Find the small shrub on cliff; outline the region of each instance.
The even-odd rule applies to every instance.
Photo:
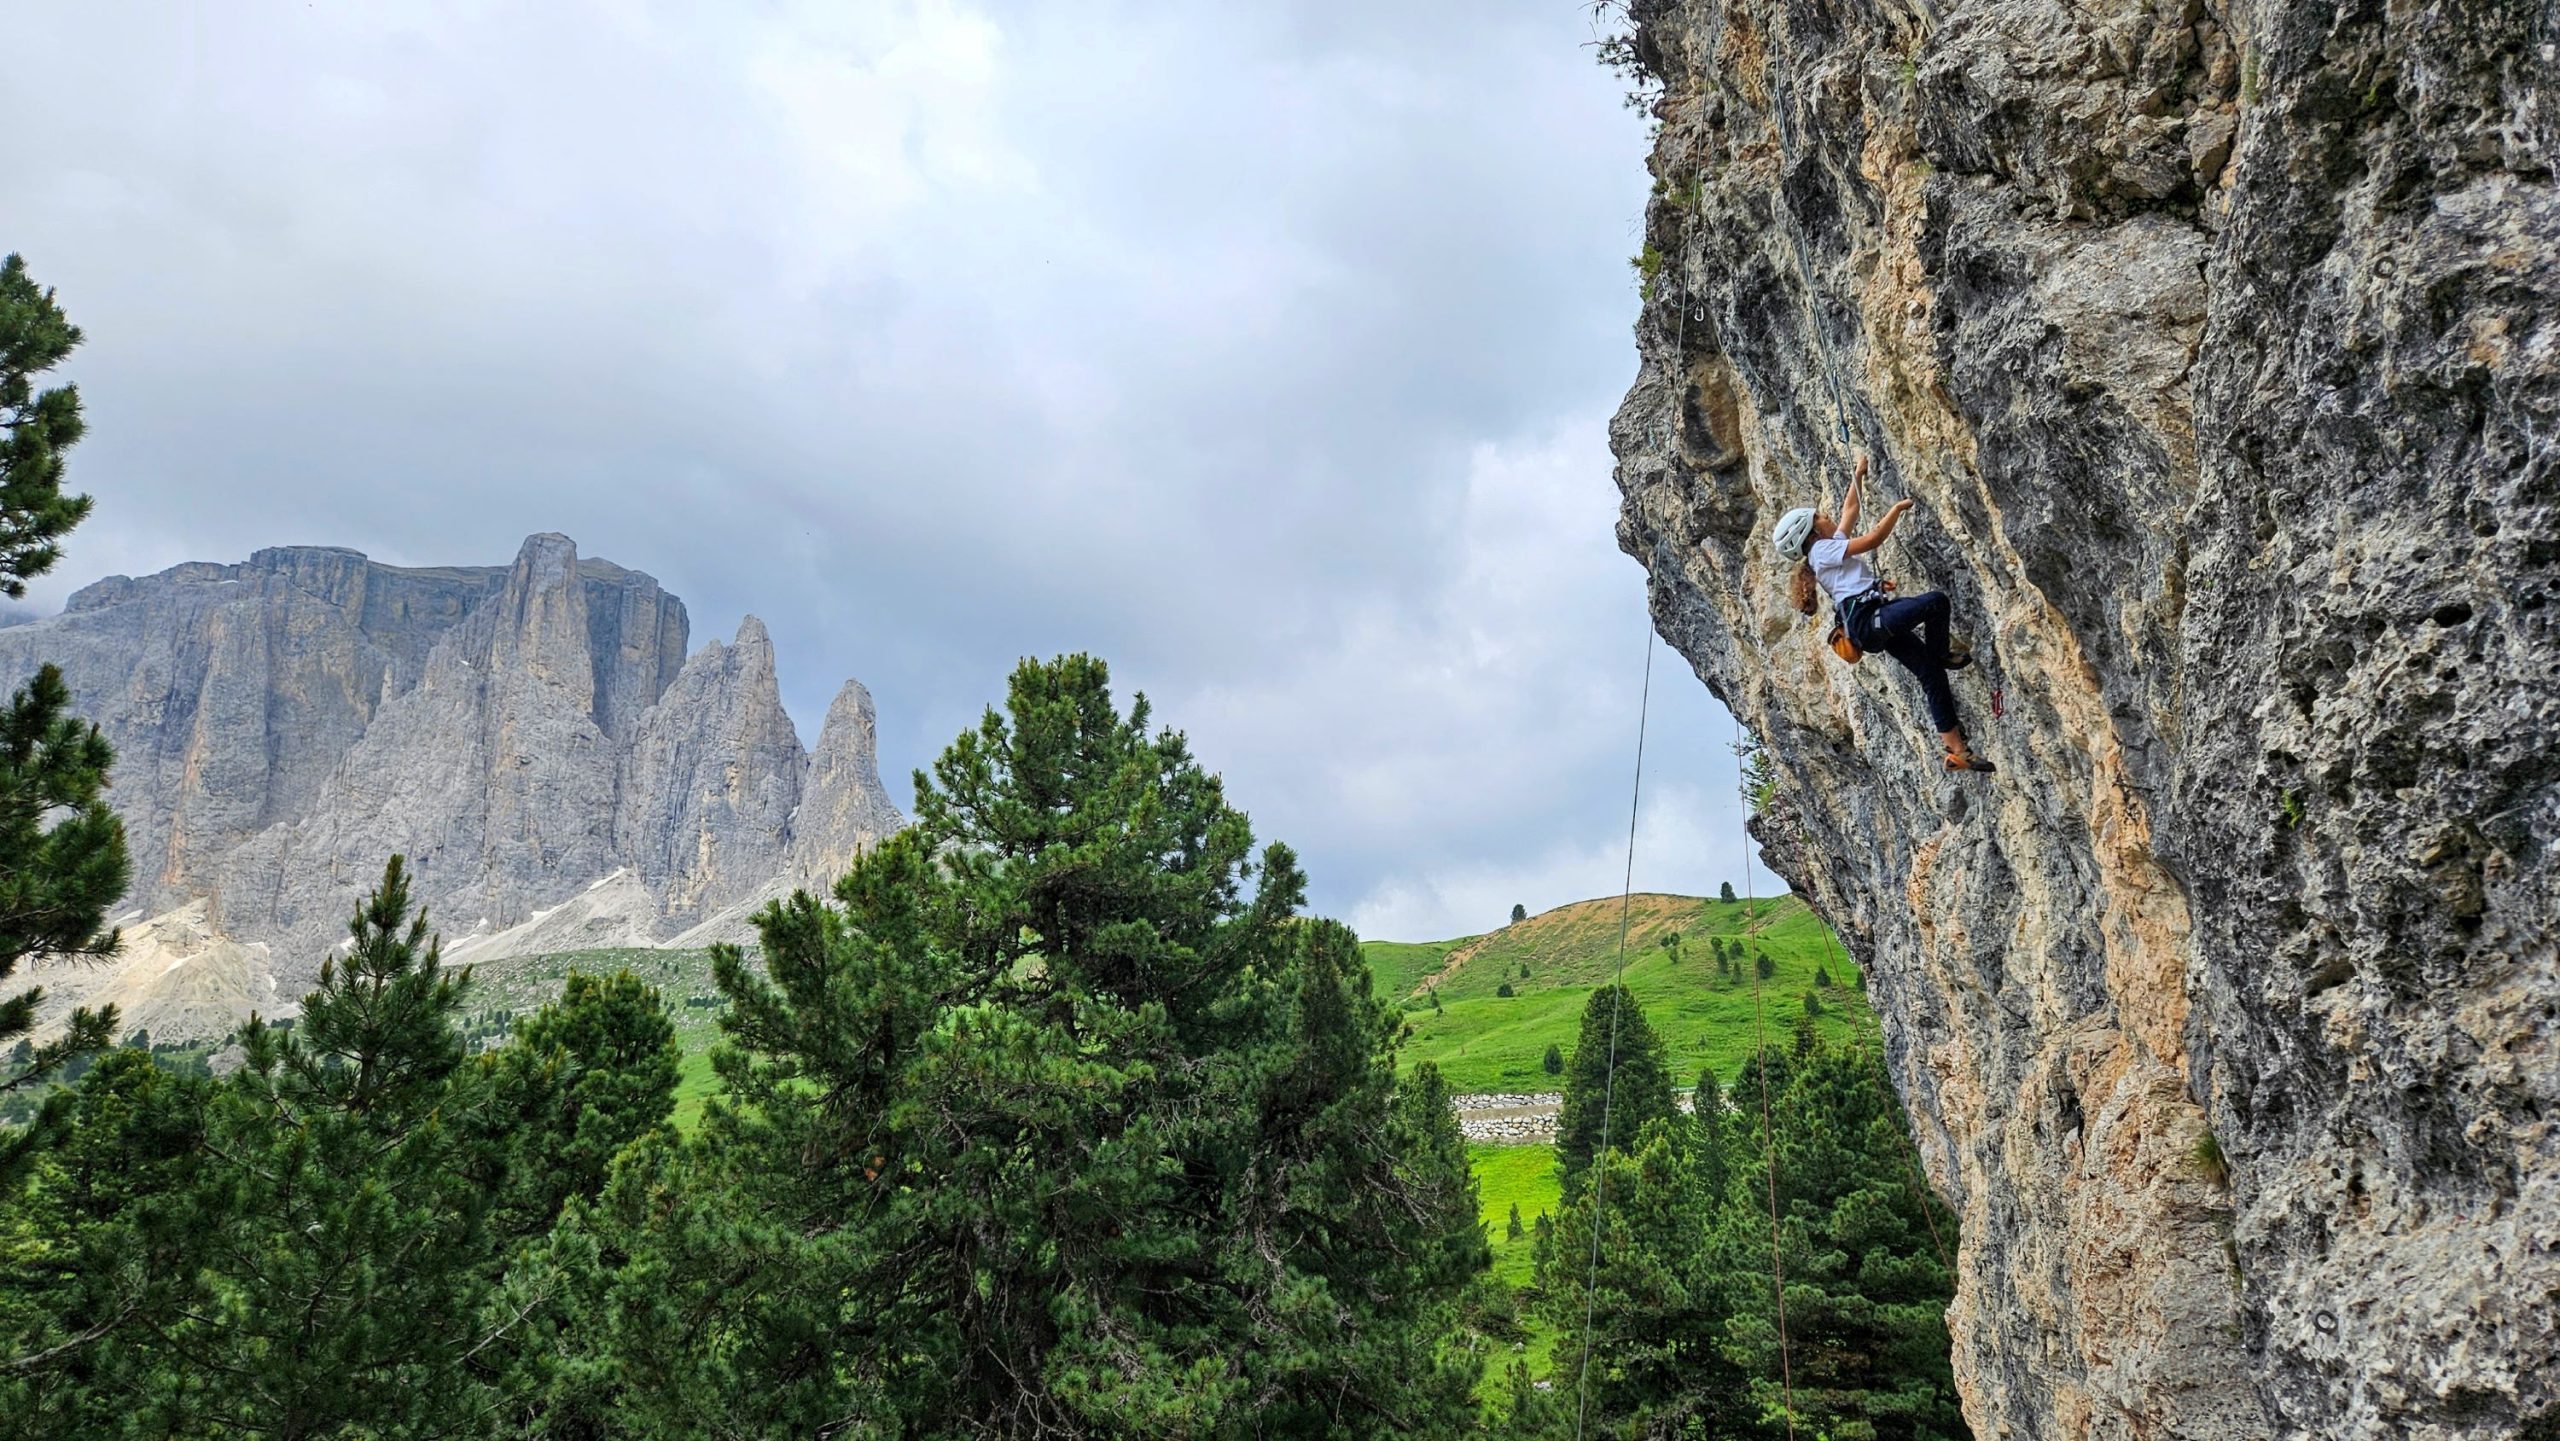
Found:
[[[2230,1181],[2228,1162],[2215,1134],[2209,1129],[2201,1132],[2191,1151],[2191,1159],[2200,1177],[2217,1188],[2228,1188]]]

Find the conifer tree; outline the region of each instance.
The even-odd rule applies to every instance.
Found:
[[[1619,985],[1597,987],[1586,1003],[1577,1043],[1570,1060],[1556,1137],[1559,1173],[1567,1193],[1572,1195],[1601,1145],[1604,1122],[1614,1145],[1626,1145],[1649,1121],[1674,1114],[1671,1083],[1663,1062],[1661,1045],[1631,991]]]
[[[50,1418],[37,1435],[492,1435],[536,1412],[511,1397],[553,1378],[529,1360],[556,1331],[565,1271],[548,1263],[506,1275],[516,1251],[551,1228],[553,1208],[593,1195],[616,1148],[665,1117],[675,1079],[669,1028],[654,993],[625,975],[602,983],[579,977],[494,1055],[468,1062],[454,1019],[463,994],[409,903],[405,868],[396,857],[354,917],[352,949],[327,962],[295,1025],[251,1023],[241,1038],[245,1062],[224,1081],[162,1069],[145,1051],[118,1047],[68,1090],[62,1140],[35,1157],[30,1183],[0,1209],[0,1415]]]
[[[1653,1118],[1625,1149],[1613,1147],[1606,1161],[1608,1184],[1588,1187],[1559,1210],[1555,1242],[1541,1290],[1549,1320],[1557,1331],[1558,1388],[1569,1386],[1601,1428],[1592,1434],[1719,1437],[1737,1434],[1754,1418],[1744,1378],[1727,1353],[1726,1329],[1731,1310],[1728,1274],[1715,1264],[1708,1245],[1721,1214],[1699,1165],[1698,1131],[1677,1115]]]
[[[1773,1143],[1796,1420],[1800,1434],[1858,1435],[1886,1441],[1942,1441],[1967,1435],[1956,1404],[1943,1314],[1953,1287],[1930,1226],[1952,1238],[1955,1221],[1936,1200],[1911,1185],[1900,1154],[1902,1117],[1889,1086],[1873,1062],[1819,1044],[1793,1059],[1773,1050],[1766,1071],[1750,1062],[1736,1096],[1769,1084],[1770,1124],[1746,1126],[1752,1155],[1740,1194],[1764,1185]],[[1726,1259],[1732,1309],[1722,1350],[1746,1374],[1763,1413],[1776,1415],[1778,1360],[1766,1192],[1727,1209],[1714,1249]],[[1743,1112],[1758,1117],[1756,1099]]]
[[[501,1166],[470,1112],[485,1101],[485,1088],[470,1085],[455,1021],[464,983],[445,971],[423,914],[412,911],[404,862],[395,856],[350,923],[351,950],[326,962],[291,1035],[253,1020],[240,1037],[246,1059],[211,1105],[209,1144],[226,1194],[203,1262],[220,1303],[169,1337],[185,1381],[171,1387],[168,1405],[214,1431],[313,1436],[357,1428],[393,1434],[460,1427],[468,1416],[462,1361],[480,1350],[473,1328],[496,1250],[487,1226]]]
[[[1475,1365],[1455,1343],[1461,1293],[1490,1260],[1446,1087],[1429,1066],[1396,1081],[1394,1015],[1373,997],[1355,939],[1337,925],[1298,917],[1304,881],[1285,847],[1263,849],[1178,734],[1152,731],[1143,699],[1121,714],[1099,662],[1076,657],[1018,668],[1007,701],[919,776],[915,826],[860,858],[827,904],[802,894],[762,915],[763,975],[727,948],[716,959],[733,1045],[716,1059],[725,1089],[693,1141],[644,1140],[625,1154],[599,1206],[573,1209],[554,1249],[593,1258],[561,1372],[614,1378],[606,1428],[621,1435],[937,1434],[1149,1437],[1237,1434],[1458,1435],[1472,1420]]]
[[[152,1418],[166,1416],[171,1367],[155,1349],[127,1342],[150,1327],[168,1327],[207,1297],[198,1278],[208,1220],[217,1215],[202,1189],[208,1076],[166,1070],[142,1052],[119,1048],[103,1054],[77,1087],[60,1093],[61,1142],[32,1155],[27,1185],[0,1199],[0,1418],[0,1433],[49,1438],[151,1433]]]
[[[86,430],[76,386],[37,389],[37,378],[60,363],[83,339],[55,301],[53,292],[36,284],[20,256],[12,253],[0,262],[0,567],[0,595],[23,598],[26,580],[47,573],[61,556],[59,542],[91,509],[90,497],[63,493],[64,453]]]
[[[572,971],[560,997],[515,1026],[507,1044],[482,1059],[490,1096],[480,1118],[505,1173],[498,1225],[509,1236],[530,1237],[547,1232],[569,1198],[600,1193],[612,1161],[632,1140],[668,1119],[679,1077],[680,1052],[656,991],[626,970],[604,978]]]
[[[0,980],[30,957],[111,955],[118,939],[104,918],[131,878],[121,824],[100,798],[113,752],[96,728],[68,715],[69,694],[57,669],[47,664],[0,709]],[[63,454],[84,432],[76,386],[38,389],[37,378],[61,362],[82,339],[47,289],[37,286],[17,254],[0,261],[0,595],[23,597],[27,580],[48,572],[61,556],[59,540],[89,512],[89,497],[62,493]],[[0,1092],[45,1079],[68,1058],[104,1048],[116,1030],[111,1006],[100,1013],[74,1011],[61,1037],[30,1052],[26,1064],[0,1081]],[[35,1147],[60,1129],[67,1100],[49,1104],[31,1127],[0,1135],[0,1190],[22,1171]],[[27,1035],[43,999],[38,988],[0,1002],[0,1043]]]
[[[1506,1229],[1506,1240],[1521,1240],[1526,1235],[1526,1227],[1521,1215],[1518,1203],[1515,1201],[1510,1204]]]
[[[1702,1187],[1712,1207],[1722,1205],[1731,1181],[1732,1120],[1723,1088],[1712,1066],[1702,1068],[1694,1095],[1693,1114],[1699,1141],[1698,1164]]]

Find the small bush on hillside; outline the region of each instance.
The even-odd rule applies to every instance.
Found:
[[[1564,1070],[1564,1058],[1559,1045],[1552,1043],[1546,1048],[1542,1063],[1544,1071],[1550,1076],[1561,1075]]]
[[[1512,998],[1515,994],[1514,988],[1509,981],[1505,981],[1497,986],[1496,996],[1500,998]]]

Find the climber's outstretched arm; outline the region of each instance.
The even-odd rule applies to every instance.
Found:
[[[1885,516],[1874,528],[1850,541],[1846,548],[1848,554],[1857,555],[1869,552],[1880,546],[1893,530],[1902,516],[1914,507],[1915,502],[1907,497],[1897,501],[1890,507]]]
[[[1861,455],[1856,462],[1852,481],[1844,497],[1839,525],[1842,534],[1855,534],[1860,517],[1863,483],[1868,473],[1869,463],[1867,456]]]

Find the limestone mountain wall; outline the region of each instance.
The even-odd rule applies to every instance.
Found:
[[[647,575],[579,555],[566,536],[535,535],[509,566],[420,569],[381,565],[351,551],[310,547],[263,550],[242,565],[187,564],[145,579],[115,577],[76,592],[62,615],[0,630],[0,683],[13,683],[47,660],[63,667],[81,713],[98,721],[119,752],[110,798],[126,822],[137,873],[130,918],[178,918],[142,927],[121,968],[33,975],[65,1006],[93,992],[149,1005],[157,974],[218,954],[229,981],[187,995],[259,995],[258,966],[289,1000],[307,981],[390,854],[405,854],[438,929],[485,961],[572,931],[630,945],[664,939],[795,882],[819,885],[901,821],[877,778],[870,706],[832,711],[814,765],[782,706],[769,637],[756,619],[688,659],[686,609]],[[805,823],[794,823],[804,789],[827,798]]]
[[[1977,1435],[2021,1438],[2512,1437],[2560,1428],[2560,885],[2560,681],[2551,604],[2560,585],[2560,10],[2488,0],[2409,5],[2272,0],[1636,0],[1628,62],[1660,88],[1636,381],[1614,425],[1625,549],[1647,567],[1658,628],[1773,752],[1782,785],[1755,829],[1773,866],[1841,929],[1865,966],[1931,1177],[1963,1214],[1956,1368]],[[1769,535],[1780,513],[1838,490],[1858,452],[1878,467],[1869,515],[1906,494],[1922,507],[1882,555],[1904,588],[1947,590],[1981,660],[1957,691],[1996,780],[1949,780],[1911,681],[1883,656],[1847,668],[1789,608]]]

